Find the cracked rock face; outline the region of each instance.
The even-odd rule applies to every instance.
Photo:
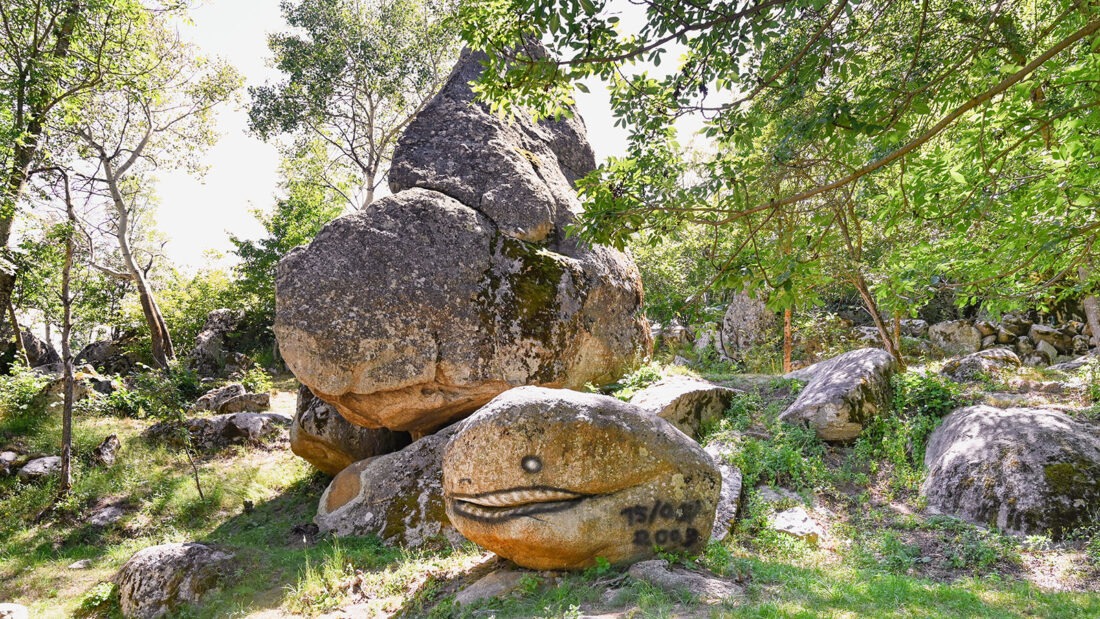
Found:
[[[469,414],[508,388],[530,384],[569,388],[612,382],[647,354],[652,344],[640,309],[642,294],[638,271],[631,258],[611,248],[581,245],[563,234],[580,206],[570,182],[592,169],[593,159],[580,119],[536,124],[522,117],[504,121],[475,102],[468,83],[480,70],[479,57],[465,52],[441,93],[421,112],[398,144],[390,177],[394,194],[327,225],[309,246],[293,251],[278,265],[276,331],[283,356],[299,380],[351,422],[367,427],[426,433]]]

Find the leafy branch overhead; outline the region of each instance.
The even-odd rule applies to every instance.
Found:
[[[1100,201],[1100,105],[1100,10],[1095,3],[1074,1],[976,3],[944,1],[855,3],[844,0],[773,0],[759,3],[565,0],[480,0],[463,5],[463,35],[475,46],[495,54],[479,86],[480,94],[500,110],[523,104],[549,116],[564,112],[581,80],[599,79],[608,87],[616,122],[631,133],[626,156],[611,159],[582,183],[587,208],[579,229],[586,238],[623,245],[641,230],[666,230],[689,223],[717,226],[736,239],[718,281],[804,290],[820,284],[818,264],[843,255],[844,270],[864,276],[900,309],[912,310],[926,297],[915,280],[936,272],[967,296],[985,295],[992,305],[1046,292],[1093,260]],[[700,120],[705,146],[687,158],[676,128],[686,116]],[[531,47],[531,40],[542,40],[549,53]],[[853,235],[857,230],[868,239],[866,248]]]

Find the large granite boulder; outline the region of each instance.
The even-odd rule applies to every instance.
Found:
[[[480,71],[479,56],[465,53],[441,93],[415,118],[396,148],[390,179],[394,194],[327,225],[309,246],[292,251],[278,266],[275,329],[285,361],[300,381],[354,424],[424,434],[467,415],[510,387],[531,384],[570,388],[611,383],[648,353],[652,343],[641,310],[642,292],[638,271],[630,257],[609,247],[584,245],[566,236],[564,226],[573,221],[579,204],[569,182],[592,167],[593,160],[580,120],[534,123],[523,117],[504,120],[473,101],[468,82]]]
[[[929,438],[924,461],[928,472],[922,490],[930,509],[1017,534],[1051,534],[1057,537],[1076,527],[1094,523],[1093,517],[1100,511],[1100,430],[1094,425],[1078,422],[1058,411],[1032,408],[999,409],[986,406],[972,406],[953,412]]]
[[[983,337],[979,329],[969,320],[953,320],[935,324],[928,328],[928,336],[931,342],[949,354],[968,354],[981,350]]]
[[[631,397],[630,403],[653,415],[660,417],[671,423],[686,435],[696,439],[700,438],[700,431],[709,425],[717,422],[723,415],[738,391],[702,380],[683,376],[673,376],[664,379],[638,392]]]
[[[821,439],[828,441],[847,441],[856,438],[867,420],[890,406],[891,395],[890,378],[898,369],[897,359],[882,349],[866,348],[849,352],[786,375],[786,377],[809,381],[792,405],[780,414],[779,419],[788,423],[805,424],[813,428]]]
[[[302,385],[299,389],[295,416],[290,429],[290,447],[294,453],[325,473],[335,476],[354,462],[396,451],[408,445],[412,440],[408,433],[379,429],[364,428],[350,423],[337,413],[332,406],[315,397],[308,387]]]
[[[233,555],[197,543],[171,543],[143,549],[132,556],[116,574],[114,581],[118,586],[122,616],[129,618],[149,619],[178,614],[189,605],[198,604],[207,592],[223,585],[223,581],[230,573]]]
[[[320,531],[340,536],[359,536],[374,535],[389,543],[415,547],[441,537],[457,544],[463,539],[448,520],[444,504],[442,486],[442,463],[444,447],[458,431],[459,425],[455,424],[432,435],[423,437],[400,451],[359,461],[341,471],[332,481],[321,498],[315,521]]]
[[[443,459],[443,485],[447,514],[458,531],[472,541],[524,567],[535,569],[578,569],[594,565],[599,556],[613,563],[627,563],[654,556],[654,546],[670,551],[699,552],[709,539],[722,482],[715,461],[696,443],[663,419],[645,414],[636,407],[607,396],[535,387],[520,387],[500,395],[468,419],[447,446]]]
[[[775,335],[776,318],[774,313],[766,307],[764,301],[750,296],[744,293],[736,293],[730,302],[725,313],[720,334],[722,351],[728,359],[741,359],[746,351],[755,346],[765,343]]]

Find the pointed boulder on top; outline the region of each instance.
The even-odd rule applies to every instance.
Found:
[[[481,69],[480,56],[465,51],[446,85],[409,126],[396,148],[390,177],[393,194],[327,225],[310,245],[291,252],[279,265],[276,281],[277,308],[275,329],[285,360],[298,379],[350,421],[362,426],[426,433],[469,414],[506,389],[523,385],[575,388],[614,381],[648,353],[652,345],[641,309],[642,292],[638,269],[627,255],[608,247],[586,245],[564,235],[580,207],[571,182],[591,169],[594,161],[581,119],[535,123],[523,115],[504,120],[475,101],[469,83]]]

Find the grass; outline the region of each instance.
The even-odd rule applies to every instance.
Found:
[[[525,572],[514,592],[467,606],[457,606],[455,593],[501,564],[474,545],[403,550],[385,546],[374,538],[318,538],[307,529],[327,480],[289,452],[284,441],[262,448],[232,448],[196,460],[205,499],[198,496],[186,459],[174,449],[146,445],[138,435],[155,420],[102,416],[92,407],[76,418],[76,484],[68,497],[39,519],[56,495],[54,483],[24,484],[12,478],[0,478],[0,600],[25,603],[37,617],[110,616],[118,610],[108,580],[136,550],[168,541],[199,541],[236,554],[235,573],[199,607],[180,612],[182,617],[245,617],[266,612],[315,617],[338,608],[363,616],[444,617],[572,617],[611,610],[637,617],[711,616],[734,617],[1100,617],[1100,528],[1083,530],[1058,545],[1044,538],[1021,540],[951,519],[921,515],[916,488],[922,475],[919,459],[930,425],[912,420],[937,420],[959,395],[935,379],[906,378],[897,391],[898,422],[874,429],[862,443],[840,447],[822,444],[810,431],[777,423],[776,417],[797,395],[802,383],[772,379],[739,382],[749,391],[735,399],[723,420],[710,429],[710,440],[734,444],[731,460],[742,469],[747,493],[738,525],[724,542],[712,542],[699,558],[668,557],[741,583],[745,599],[712,607],[629,578],[621,569],[605,565],[580,573]],[[28,452],[54,453],[60,429],[58,415],[43,413],[33,397],[34,385],[0,385],[0,400],[23,403],[0,411],[0,446],[17,443]],[[818,547],[770,530],[767,517],[794,501],[763,502],[754,489],[757,484],[774,484],[800,492],[827,526],[827,536]],[[1028,559],[1077,557],[1083,591],[1053,591],[1029,582]],[[110,469],[94,469],[83,457],[110,432],[124,441],[118,462]],[[101,530],[84,523],[93,510],[108,503],[125,505],[126,517]],[[636,390],[669,373],[655,365],[625,380],[622,388]],[[90,569],[74,570],[67,566],[81,559],[92,560]],[[274,388],[286,391],[294,385],[278,379]]]

